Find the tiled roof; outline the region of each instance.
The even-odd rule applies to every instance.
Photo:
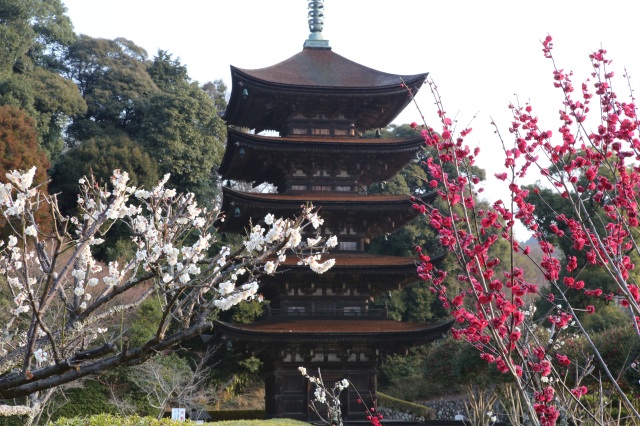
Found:
[[[240,73],[255,79],[265,81],[273,84],[294,85],[312,87],[369,88],[375,87],[400,86],[401,79],[407,82],[426,78],[426,73],[411,75],[401,75],[386,73],[361,65],[327,49],[303,49],[301,52],[277,64],[265,68],[249,70],[232,67],[232,74]]]
[[[371,343],[384,341],[389,342],[415,343],[429,341],[439,338],[451,328],[453,321],[446,321],[435,324],[402,322],[386,319],[364,318],[360,319],[355,317],[328,319],[323,318],[277,317],[268,317],[249,324],[234,324],[217,321],[216,326],[218,335],[225,335],[236,340],[276,343],[286,341],[293,341],[301,343],[307,341],[325,341],[329,342],[350,341],[354,342],[358,341]]]

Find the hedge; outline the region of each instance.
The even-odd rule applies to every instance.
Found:
[[[49,426],[192,426],[197,424],[191,421],[180,422],[168,419],[159,420],[151,417],[141,417],[137,416],[121,417],[108,414],[102,414],[89,417],[80,417],[69,419],[63,418],[49,424]],[[268,420],[240,420],[204,423],[208,425],[241,426],[257,426],[261,425],[278,426],[308,426],[308,423],[287,419],[272,419]]]

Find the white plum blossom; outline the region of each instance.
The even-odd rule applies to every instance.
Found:
[[[315,255],[309,256],[303,259],[302,262],[310,267],[311,270],[319,274],[322,274],[327,271],[335,265],[335,259],[329,259],[322,263],[317,262],[322,258],[319,254]]]
[[[224,295],[230,294],[235,288],[235,284],[231,281],[224,281],[218,286],[221,294]]]
[[[348,380],[346,379],[341,380],[343,381],[336,382],[336,386],[340,391],[346,389],[349,385],[350,384]]]
[[[287,231],[287,236],[289,240],[286,246],[289,248],[295,248],[299,246],[302,240],[302,236],[301,236],[299,228],[292,228]]]
[[[265,264],[264,269],[265,273],[269,275],[271,275],[275,273],[277,266],[275,262],[271,261],[267,261]]]
[[[104,284],[108,286],[113,286],[118,285],[120,280],[125,272],[119,270],[119,265],[117,261],[109,262],[109,275],[104,277],[103,280]]]
[[[17,189],[22,192],[26,192],[29,191],[32,185],[36,170],[36,168],[34,165],[28,172],[24,173],[14,170],[10,172],[5,175],[10,182],[13,183],[16,188]]]
[[[334,235],[329,238],[326,241],[325,245],[329,248],[333,248],[337,246],[338,242],[337,237]]]
[[[322,237],[318,237],[316,238],[307,238],[307,246],[310,247],[315,247],[322,239]]]
[[[274,222],[275,217],[274,216],[274,215],[270,213],[265,216],[264,221],[266,225],[272,225]]]
[[[34,352],[34,356],[38,364],[40,364],[47,361],[48,357],[48,353],[41,348],[39,348]]]
[[[26,173],[11,172],[8,184],[0,184],[0,217],[15,216],[25,224],[23,229],[0,243],[0,286],[0,290],[12,295],[14,303],[10,309],[12,325],[0,338],[0,352],[20,348],[41,348],[26,354],[39,364],[50,361],[50,353],[61,354],[61,362],[69,362],[66,355],[97,348],[108,340],[116,343],[123,337],[117,333],[97,339],[117,317],[137,306],[141,295],[159,294],[170,298],[178,297],[177,303],[163,305],[164,315],[176,329],[211,316],[215,309],[227,310],[244,301],[261,300],[257,278],[261,273],[275,274],[278,266],[290,256],[302,257],[311,269],[321,273],[333,265],[333,260],[321,262],[319,255],[336,244],[336,237],[329,238],[324,245],[321,237],[309,237],[305,228],[318,228],[323,222],[309,205],[296,220],[277,218],[269,212],[262,223],[253,227],[244,239],[239,256],[233,258],[231,247],[224,246],[212,255],[212,247],[219,243],[209,225],[220,219],[218,208],[211,211],[198,206],[193,194],[180,195],[164,186],[169,178],[168,174],[151,191],[127,186],[129,178],[126,172],[114,171],[110,186],[101,184],[92,177],[79,179],[78,214],[68,218],[59,216],[60,224],[67,227],[61,244],[50,242],[51,233],[42,231],[32,218],[36,209],[44,203],[49,203],[49,211],[57,212],[56,199],[32,187],[35,168]],[[105,274],[102,264],[93,257],[92,249],[105,241],[115,222],[129,227],[134,250],[109,263]],[[60,317],[47,312],[48,306],[61,306],[70,300],[77,305],[67,315],[76,317],[64,323],[56,323]],[[38,341],[17,330],[26,330],[36,315],[44,322],[32,334]],[[96,359],[83,359],[77,365],[92,365]],[[64,330],[64,341],[55,340],[59,330]],[[42,238],[42,246],[33,244],[32,237]]]
[[[312,225],[314,229],[316,229],[325,222],[324,221],[324,220],[319,217],[317,213],[314,212],[307,215],[307,218]]]
[[[314,392],[315,400],[320,403],[322,404],[326,403],[326,393],[322,388],[318,387],[317,386]]]
[[[73,277],[79,280],[83,280],[85,277],[85,271],[78,269],[74,269],[71,274],[72,276]]]

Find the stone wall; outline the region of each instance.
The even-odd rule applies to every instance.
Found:
[[[455,397],[453,398],[446,398],[421,402],[421,404],[433,409],[436,413],[436,419],[441,420],[456,420],[455,415],[464,415],[466,418],[465,397]]]

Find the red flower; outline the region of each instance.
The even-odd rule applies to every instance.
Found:
[[[412,122],[410,125],[411,128],[414,129],[419,125],[415,122]]]
[[[556,358],[560,364],[564,366],[568,366],[570,365],[570,361],[568,357],[564,355],[558,354],[556,354]]]

